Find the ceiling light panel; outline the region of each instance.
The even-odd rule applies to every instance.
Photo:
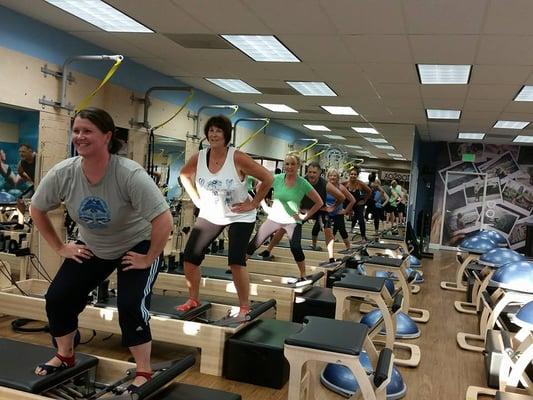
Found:
[[[515,97],[514,101],[533,101],[533,86],[528,85],[524,85],[518,95]]]
[[[372,143],[388,143],[386,139],[382,138],[375,138],[369,137],[365,137],[363,138]]]
[[[519,135],[514,138],[513,142],[518,143],[533,143],[533,136],[532,136]]]
[[[346,106],[321,106],[321,108],[322,108],[331,114],[336,115],[351,115],[355,116],[359,115],[352,107]]]
[[[458,139],[480,140],[484,139],[485,135],[485,133],[465,133],[463,132],[458,134]]]
[[[323,136],[329,139],[340,140],[346,140],[346,138],[342,136],[338,135],[330,135],[327,134],[323,135]]]
[[[270,35],[220,35],[237,48],[254,60],[261,62],[300,62],[300,60],[274,36]]]
[[[390,150],[394,150],[395,149],[394,146],[388,145],[375,145],[375,147],[382,149]]]
[[[300,93],[305,96],[338,96],[326,83],[322,82],[314,82],[292,81],[285,82],[292,87]]]
[[[387,153],[387,155],[393,158],[403,158],[403,155],[398,153]]]
[[[260,106],[274,112],[295,113],[299,112],[298,111],[284,104],[276,104],[262,103],[258,103],[256,104]]]
[[[507,129],[523,129],[531,122],[522,121],[518,121],[498,120],[494,126],[494,128]]]
[[[352,129],[359,133],[380,134],[379,133],[376,129],[367,127],[352,127]]]
[[[107,32],[125,32],[148,33],[153,33],[152,30],[143,25],[104,2],[100,0],[45,0],[46,2],[63,10]]]
[[[426,109],[427,117],[429,119],[450,119],[457,120],[460,118],[461,112],[460,110],[454,110],[432,109]]]
[[[450,65],[428,64],[417,64],[421,84],[466,84],[468,83],[472,66],[470,65]]]
[[[356,145],[345,145],[346,147],[351,148],[358,149],[362,149],[362,146]]]
[[[239,79],[228,79],[208,78],[204,78],[208,81],[232,93],[260,94],[262,93],[245,82]]]
[[[308,129],[312,130],[313,131],[331,131],[330,129],[323,125],[314,125],[304,124],[303,126]]]

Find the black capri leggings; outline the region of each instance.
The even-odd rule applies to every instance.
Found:
[[[345,221],[345,215],[341,214],[340,214],[333,216],[333,235],[335,236],[337,232],[339,232],[341,236],[342,239],[346,239],[348,238],[348,234],[346,230]]]
[[[279,229],[283,229],[286,231],[289,238],[291,252],[296,262],[300,262],[306,260],[301,246],[302,224],[281,224],[267,219],[260,227],[253,239],[249,243],[247,251],[247,255],[252,255],[259,246],[264,243],[267,238]]]
[[[197,218],[184,250],[184,261],[199,266],[205,257],[208,247],[213,240],[218,237],[226,225],[217,225],[210,222],[203,218]],[[233,265],[246,266],[246,246],[243,244],[248,243],[256,222],[235,222],[228,225],[228,265]]]
[[[117,291],[118,295],[117,302],[119,317],[119,322],[122,333],[122,344],[127,347],[136,346],[151,341],[151,334],[148,322],[152,286],[157,276],[160,260],[159,256],[149,268],[124,271],[120,259],[106,260],[94,256],[89,259],[84,259],[81,264],[71,259],[66,259],[53,280],[46,294],[46,309],[51,334],[55,337],[61,337],[78,329],[78,316],[86,306],[88,295],[116,269],[118,282]],[[150,245],[150,241],[142,241],[130,250],[146,255]]]
[[[366,223],[364,217],[365,205],[356,205],[354,208],[354,213],[352,219],[351,225],[352,229],[357,221],[359,225],[361,236],[364,240],[366,237]]]

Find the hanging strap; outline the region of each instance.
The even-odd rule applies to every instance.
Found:
[[[189,94],[182,105],[178,107],[177,111],[168,119],[160,124],[152,128],[152,132],[162,127],[168,123],[176,117],[192,100],[194,96],[194,90],[190,88],[189,93]]]
[[[123,61],[122,56],[116,60],[114,64],[109,70],[104,78],[95,90],[83,99],[75,109],[75,113],[76,113],[85,108],[89,105],[91,101],[96,94],[109,80],[115,73]]]
[[[320,142],[317,139],[313,139],[315,142],[305,147],[301,150],[300,149],[299,153],[302,154],[306,151],[317,145]]]

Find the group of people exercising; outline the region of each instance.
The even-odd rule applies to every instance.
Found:
[[[143,167],[134,161],[115,155],[120,148],[112,118],[106,111],[95,108],[86,108],[76,113],[72,126],[72,142],[78,155],[60,162],[43,177],[32,198],[30,212],[36,227],[47,242],[64,260],[45,295],[50,331],[57,341],[57,355],[35,368],[36,375],[47,375],[75,364],[74,339],[78,326],[78,316],[86,306],[88,294],[117,269],[117,302],[123,345],[128,347],[136,363],[136,376],[127,391],[133,393],[151,377],[151,337],[149,318],[151,292],[161,260],[161,255],[172,230],[172,217],[165,199]],[[357,179],[358,169],[354,168],[346,185],[340,185],[338,171],[330,170],[327,174],[328,180],[321,177],[322,168],[315,162],[309,164],[306,178],[299,176],[300,160],[298,153],[289,153],[284,160],[284,172],[274,176],[246,154],[230,146],[232,127],[231,121],[223,116],[214,116],[205,123],[204,133],[210,146],[193,155],[181,169],[181,183],[200,212],[184,249],[184,270],[189,292],[189,300],[175,308],[179,311],[187,311],[199,305],[200,267],[210,243],[228,227],[228,264],[231,269],[240,305],[238,318],[245,316],[249,309],[249,277],[245,268],[247,259],[273,234],[272,243],[287,233],[292,254],[300,272],[300,279],[305,279],[305,256],[301,246],[302,222],[312,218],[325,233],[330,260],[333,261],[333,231],[340,231],[346,246],[350,245],[343,217],[353,209],[358,218],[364,218],[364,204],[373,191]],[[75,242],[64,242],[57,233],[47,213],[63,203],[79,228],[79,239]],[[256,221],[256,210],[262,204],[268,216],[250,241]],[[258,180],[254,198],[248,194],[247,175]],[[272,203],[268,206],[263,200],[272,187]]]

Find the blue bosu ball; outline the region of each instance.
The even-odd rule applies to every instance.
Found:
[[[0,203],[16,203],[16,199],[13,195],[9,194],[11,193],[3,192],[4,191],[0,192]]]
[[[480,256],[479,261],[482,264],[497,268],[505,264],[524,260],[524,256],[513,250],[505,248],[496,248],[487,252]]]
[[[321,382],[324,386],[332,391],[345,397],[351,397],[360,389],[354,376],[349,368],[341,364],[328,364],[323,370],[320,378]],[[393,367],[390,381],[386,388],[387,396],[387,400],[395,400],[403,398],[406,394],[407,388],[401,376],[396,367]],[[362,351],[360,358],[361,363],[369,375],[373,373],[370,361],[366,353]]]
[[[458,247],[462,251],[469,252],[478,254],[482,254],[487,252],[499,246],[492,240],[486,237],[474,235],[466,238],[462,240]]]
[[[509,245],[507,239],[500,233],[496,231],[492,230],[482,230],[475,234],[474,236],[487,238],[495,242],[498,246],[503,247],[508,247]]]
[[[529,330],[533,331],[533,301],[530,302],[520,308],[520,309],[512,319],[513,323],[523,328],[529,328]]]
[[[409,315],[401,311],[395,314],[396,328],[396,332],[395,339],[411,339],[418,338],[421,333],[416,324]],[[379,309],[375,309],[364,315],[359,322],[367,325],[370,329],[374,326],[381,317],[381,312]],[[380,333],[385,335],[385,328],[383,327]]]
[[[533,293],[533,262],[525,261],[517,261],[505,265],[496,270],[491,278],[491,284],[494,284],[500,287],[515,291],[529,293]]]
[[[410,267],[417,268],[421,266],[421,260],[416,257],[412,255],[409,255],[409,261]]]

